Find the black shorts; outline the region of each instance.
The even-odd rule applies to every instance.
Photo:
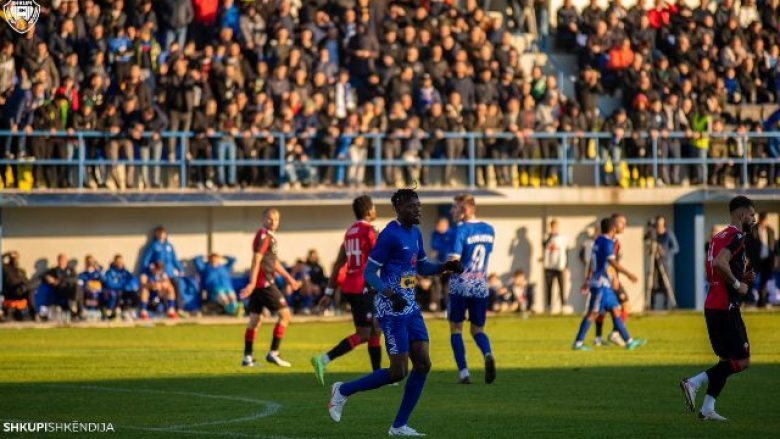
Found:
[[[263,308],[267,309],[271,312],[275,312],[282,308],[286,308],[287,304],[285,298],[276,286],[268,286],[270,287],[259,288],[255,288],[250,296],[247,309],[249,313],[261,314]]]
[[[343,296],[350,305],[354,324],[357,327],[372,327],[374,318],[374,293],[363,293],[361,294],[343,294]]]
[[[709,337],[714,353],[719,357],[725,359],[738,360],[745,359],[750,357],[749,343],[746,328],[742,319],[741,314],[738,308],[734,310],[723,310],[705,309],[705,316]]]

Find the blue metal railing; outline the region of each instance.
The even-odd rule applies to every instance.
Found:
[[[22,131],[0,130],[0,145],[5,144],[6,158],[0,158],[0,165],[16,166],[20,165],[74,167],[78,188],[85,188],[88,168],[124,165],[144,168],[161,167],[178,169],[180,188],[187,187],[187,176],[191,168],[216,166],[276,168],[279,178],[284,178],[290,165],[303,165],[315,168],[361,166],[373,168],[373,182],[378,187],[383,184],[384,167],[465,167],[468,187],[475,188],[477,178],[477,166],[494,166],[555,167],[563,187],[571,185],[568,169],[573,165],[593,167],[594,186],[602,186],[602,153],[612,151],[613,134],[602,132],[570,132],[514,134],[507,132],[493,133],[489,136],[480,132],[456,133],[452,132],[444,133],[440,140],[460,139],[466,142],[465,149],[466,157],[454,159],[440,158],[419,158],[412,163],[400,158],[387,160],[382,153],[383,140],[408,140],[410,139],[379,133],[371,133],[340,137],[349,140],[360,136],[370,141],[373,156],[361,161],[352,161],[348,159],[307,159],[305,163],[288,161],[286,144],[292,137],[305,141],[311,138],[290,133],[272,132],[252,133],[247,137],[256,139],[273,137],[278,153],[277,157],[266,159],[237,159],[233,160],[205,159],[192,160],[187,158],[187,142],[196,136],[190,132],[144,132],[135,142],[157,135],[164,147],[167,139],[176,139],[175,159],[169,160],[141,160],[136,157],[113,160],[105,158],[87,158],[87,140],[130,140],[127,135],[93,131],[70,132]],[[780,165],[780,132],[738,132],[704,133],[691,137],[682,132],[672,132],[665,134],[641,132],[634,137],[648,141],[650,150],[645,158],[625,158],[624,151],[619,161],[631,166],[651,166],[653,179],[658,181],[660,167],[674,165],[678,166],[687,165],[700,166],[706,183],[708,166],[720,164],[738,165],[741,169],[740,180],[743,185],[748,185],[749,165]],[[508,159],[478,158],[476,148],[477,140],[509,141],[514,139],[553,140],[558,141],[557,158]],[[698,138],[714,139],[726,138],[736,142],[741,152],[739,157],[717,158],[658,158],[659,139],[692,141]],[[74,157],[65,159],[44,159],[29,157],[9,157],[10,139],[27,139],[36,138],[62,138],[73,144]],[[595,139],[597,144],[595,157],[574,159],[570,156],[572,141]],[[766,139],[769,143],[769,158],[752,158],[749,143],[752,139]],[[207,138],[214,144],[229,135],[217,132]],[[233,140],[238,141],[248,136],[235,136]],[[631,139],[631,133],[626,133],[622,138]]]

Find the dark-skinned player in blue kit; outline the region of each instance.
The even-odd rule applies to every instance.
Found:
[[[421,206],[417,193],[412,189],[399,189],[390,199],[397,216],[379,235],[364,271],[365,281],[377,291],[374,304],[376,317],[385,336],[385,346],[390,359],[390,368],[377,370],[359,379],[348,382],[338,382],[333,385],[328,409],[330,417],[337,423],[341,420],[343,408],[349,397],[359,392],[371,390],[402,380],[408,375],[403,397],[395,419],[387,433],[391,436],[424,436],[406,424],[422,392],[431,364],[429,353],[429,338],[421,311],[415,300],[416,277],[418,273],[425,276],[436,275],[445,272],[463,273],[463,264],[458,260],[436,263],[427,260],[421,233],[417,226],[420,222]],[[412,363],[411,373],[408,366],[410,358]]]

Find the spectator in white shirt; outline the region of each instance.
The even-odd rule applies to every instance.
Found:
[[[567,236],[558,233],[558,221],[554,218],[550,223],[550,231],[543,243],[544,250],[543,263],[545,274],[545,291],[548,310],[552,310],[552,294],[553,281],[557,282],[560,298],[561,308],[567,306],[567,301],[564,289],[564,278],[567,268]]]

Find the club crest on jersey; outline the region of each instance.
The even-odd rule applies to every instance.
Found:
[[[3,6],[4,18],[12,29],[18,33],[23,34],[31,30],[33,26],[37,23],[40,13],[40,5],[33,0],[8,0]]]
[[[415,287],[416,285],[416,277],[414,276],[405,276],[400,279],[399,285],[404,289],[410,289]]]

